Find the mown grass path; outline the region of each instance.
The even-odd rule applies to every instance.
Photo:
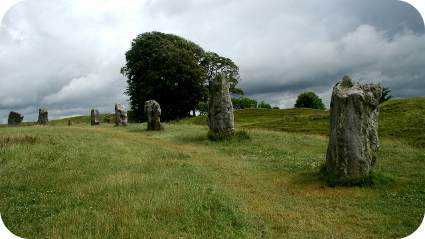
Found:
[[[391,238],[404,237],[414,232],[421,222],[425,212],[425,151],[397,141],[381,140],[376,171],[386,179],[374,186],[364,187],[328,187],[320,179],[318,172],[326,157],[327,138],[323,136],[286,133],[256,130],[251,131],[252,140],[240,141],[210,142],[206,137],[207,127],[188,124],[166,124],[163,132],[146,132],[146,124],[131,124],[126,127],[114,127],[111,123],[99,126],[80,125],[72,126],[58,126],[8,127],[0,129],[0,210],[4,222],[13,233],[26,238],[258,238]]]

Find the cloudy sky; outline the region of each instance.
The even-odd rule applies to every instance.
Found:
[[[12,110],[22,113],[25,121],[37,121],[38,109],[43,107],[49,111],[49,119],[80,115],[89,115],[91,109],[96,108],[102,113],[113,113],[115,102],[123,103],[128,108],[127,96],[123,94],[126,88],[126,78],[120,74],[120,68],[125,65],[125,52],[129,50],[132,39],[143,32],[156,31],[175,34],[194,42],[207,51],[211,51],[231,59],[240,67],[241,82],[239,86],[246,92],[245,96],[283,108],[292,108],[298,94],[311,90],[321,97],[328,109],[332,88],[346,73],[360,83],[380,83],[385,87],[389,87],[394,98],[407,98],[425,96],[425,33],[424,22],[419,12],[407,3],[395,0],[228,0],[141,0],[27,0],[15,4],[5,12],[0,29],[0,123],[7,123],[8,112]]]

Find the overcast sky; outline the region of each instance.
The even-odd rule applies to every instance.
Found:
[[[407,98],[425,96],[425,33],[424,22],[419,12],[407,3],[394,0],[228,0],[182,0],[178,1],[162,0],[135,1],[131,0],[27,0],[13,5],[5,14],[1,22],[0,33],[0,123],[6,123],[9,112],[13,110],[25,115],[24,121],[37,121],[38,109],[42,107],[48,110],[50,119],[80,115],[90,115],[90,110],[96,108],[102,113],[113,113],[115,102],[123,103],[129,110],[128,97],[122,93],[126,90],[126,78],[120,74],[120,68],[125,65],[125,52],[129,50],[132,39],[144,32],[157,31],[175,34],[194,42],[206,50],[231,59],[239,66],[242,80],[239,86],[246,92],[245,96],[283,108],[292,108],[299,93],[310,91],[316,92],[329,109],[332,87],[347,74],[360,83],[380,83],[385,87],[389,87],[394,98]]]

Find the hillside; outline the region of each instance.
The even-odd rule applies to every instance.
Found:
[[[130,123],[127,127],[116,127],[108,122],[91,127],[88,115],[70,119],[76,124],[67,127],[68,119],[53,121],[50,126],[14,127],[0,127],[0,209],[2,220],[11,231],[22,238],[396,238],[404,238],[416,230],[424,218],[425,200],[425,148],[411,147],[403,142],[381,138],[372,184],[355,187],[328,185],[319,171],[325,163],[328,140],[324,132],[327,112],[305,109],[271,110],[252,109],[235,112],[237,130],[261,128],[266,130],[249,130],[250,139],[235,139],[218,142],[208,141],[204,116],[164,124],[164,131],[146,131],[147,124]],[[409,131],[423,118],[423,98],[387,102],[382,107],[383,134],[401,129],[400,122],[408,125],[404,137],[415,132],[421,136],[420,129]]]
[[[303,108],[283,109],[278,110],[274,109],[266,109],[254,108],[234,111],[235,127],[247,129],[261,129],[281,132],[302,133],[313,134],[329,136],[330,111]],[[425,148],[425,97],[412,98],[388,101],[380,105],[380,112],[378,124],[378,132],[380,139],[390,139],[405,142],[412,146]],[[181,123],[190,123],[200,125],[206,125],[206,115],[185,119]]]

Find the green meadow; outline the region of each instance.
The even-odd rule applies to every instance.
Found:
[[[29,122],[19,127],[0,126],[0,211],[3,221],[10,231],[23,238],[401,238],[412,234],[421,224],[425,211],[425,97],[390,101],[380,105],[379,130],[380,144],[373,182],[363,186],[329,186],[321,172],[326,157],[329,129],[329,111],[306,109],[248,109],[235,111],[235,130],[247,132],[250,138],[236,138],[220,141],[210,141],[207,136],[206,115],[164,124],[164,130],[158,132],[146,131],[146,123],[131,123],[127,126],[118,127],[106,122],[106,114],[101,116],[101,125],[91,126],[89,116],[50,121],[48,126],[39,126]],[[72,120],[73,126],[67,126],[68,120]]]

